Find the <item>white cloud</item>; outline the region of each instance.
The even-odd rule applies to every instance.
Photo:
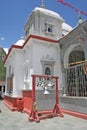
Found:
[[[6,39],[4,37],[0,37],[0,40],[4,41]]]

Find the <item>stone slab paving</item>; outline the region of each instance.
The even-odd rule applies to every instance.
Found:
[[[68,115],[64,114],[64,115],[63,119],[62,117],[56,117],[49,119],[41,120],[40,123],[33,122],[29,122],[28,119],[29,116],[27,114],[18,112],[13,112],[7,108],[3,102],[4,101],[0,101],[0,108],[2,112],[0,114],[0,130],[87,130],[87,120],[85,120],[78,118]]]

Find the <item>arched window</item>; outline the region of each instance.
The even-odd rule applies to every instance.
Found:
[[[54,75],[54,67],[55,61],[53,57],[50,57],[50,55],[46,55],[45,57],[43,56],[41,60],[42,66],[42,74],[45,75]]]
[[[81,51],[75,50],[77,51],[72,51],[69,57],[69,62],[70,66],[76,65],[77,62],[80,62],[85,60],[84,52],[82,51]]]
[[[46,67],[45,70],[45,75],[51,75],[51,71],[49,67]]]

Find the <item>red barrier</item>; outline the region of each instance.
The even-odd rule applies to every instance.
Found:
[[[23,111],[23,99],[22,98],[18,98],[17,101],[17,110],[21,112]]]

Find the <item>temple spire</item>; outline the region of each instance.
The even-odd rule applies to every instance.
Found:
[[[79,14],[78,18],[79,18],[78,24],[81,24],[83,22],[80,11]]]
[[[45,0],[42,0],[41,7],[44,8],[45,8],[44,1]]]

